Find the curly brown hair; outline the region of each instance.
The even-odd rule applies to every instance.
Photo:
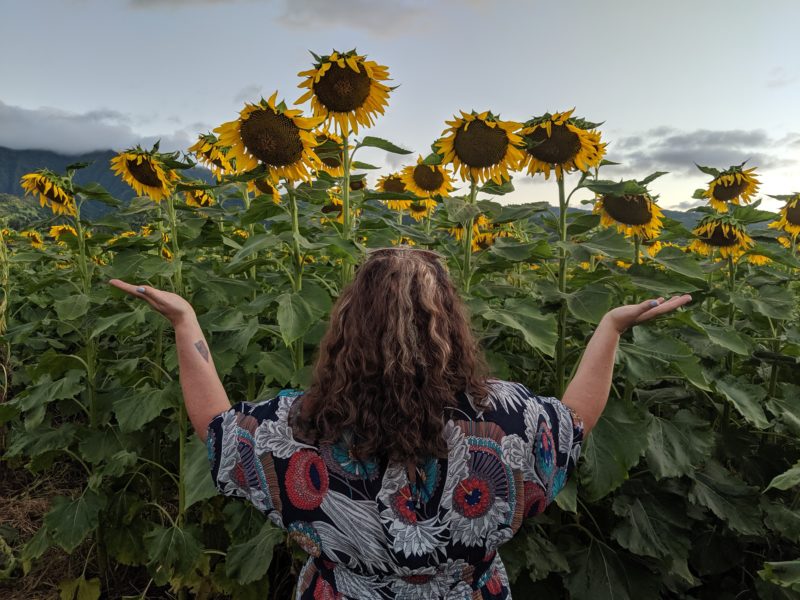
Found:
[[[310,386],[304,395],[297,425],[303,438],[324,443],[347,442],[354,457],[358,459],[378,458],[407,463],[447,456],[447,445],[443,435],[446,408],[457,406],[459,394],[468,393],[475,405],[488,410],[487,364],[472,332],[466,308],[437,253],[403,246],[371,251],[332,308],[329,327],[321,342]]]

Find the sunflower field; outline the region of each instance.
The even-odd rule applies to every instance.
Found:
[[[403,244],[435,249],[447,257],[495,376],[524,383],[539,394],[561,396],[599,319],[611,306],[690,292],[694,300],[682,310],[622,336],[608,408],[583,446],[579,468],[552,506],[528,522],[502,550],[515,597],[580,599],[733,598],[787,599],[800,597],[800,193],[786,193],[779,214],[759,209],[757,166],[701,166],[709,185],[696,192],[698,224],[693,230],[665,216],[648,187],[660,172],[640,180],[619,178],[626,166],[608,162],[600,125],[564,111],[505,121],[490,111],[461,111],[431,136],[431,148],[415,153],[367,132],[390,106],[389,69],[353,51],[320,56],[300,76],[303,95],[290,106],[277,93],[245,105],[237,117],[200,136],[185,154],[138,147],[122,150],[109,165],[137,194],[123,203],[96,184],[79,186],[72,178],[85,164],[25,174],[20,185],[53,215],[18,231],[0,228],[0,358],[2,382],[0,409],[0,592],[3,598],[187,598],[290,599],[304,552],[247,503],[215,494],[205,448],[191,429],[182,402],[174,343],[165,318],[106,284],[111,277],[174,291],[194,305],[231,402],[265,400],[284,388],[304,388],[332,304],[367,248]],[[503,204],[514,178],[549,178],[554,203]],[[382,166],[362,162],[363,148],[404,156],[408,166],[378,179],[371,173]],[[82,205],[100,202],[113,209],[92,221],[81,216]],[[184,174],[199,163],[214,174],[204,182]]]

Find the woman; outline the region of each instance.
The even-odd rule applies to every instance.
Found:
[[[110,283],[147,302],[171,321],[175,330],[182,389],[189,417],[198,435],[207,442],[214,483],[223,494],[247,498],[311,555],[299,577],[297,599],[356,599],[510,598],[508,582],[497,548],[515,534],[525,517],[540,513],[563,487],[578,460],[583,440],[597,422],[608,398],[617,342],[625,329],[676,309],[692,299],[687,295],[614,308],[602,318],[562,399],[538,396],[520,384],[487,378],[484,362],[470,328],[464,306],[437,253],[402,247],[372,251],[333,307],[308,391],[283,390],[276,398],[257,403],[242,402],[231,407],[191,305],[180,296],[146,286],[136,287],[115,279]]]

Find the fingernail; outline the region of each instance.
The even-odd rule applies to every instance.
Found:
[[[650,306],[653,307],[657,306],[658,305],[658,301],[656,300],[651,300],[650,302]]]
[[[145,292],[145,288],[141,287],[137,287],[136,290],[136,291],[140,293],[144,293]]]

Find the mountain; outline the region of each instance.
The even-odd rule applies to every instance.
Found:
[[[67,155],[45,150],[16,150],[0,146],[0,193],[22,198],[24,191],[20,185],[20,180],[23,175],[39,169],[46,168],[60,174],[64,173],[68,165],[80,162],[90,163],[89,166],[76,172],[73,180],[78,184],[98,183],[116,198],[126,201],[134,197],[134,192],[124,181],[111,170],[110,161],[116,154],[113,150],[100,151],[76,155]],[[95,201],[88,201],[81,212],[90,219],[105,215],[112,208]],[[207,169],[196,167],[184,172],[188,178],[195,178],[210,182],[213,178]],[[9,214],[10,208],[6,207],[3,214]],[[0,199],[1,203],[8,199]]]

